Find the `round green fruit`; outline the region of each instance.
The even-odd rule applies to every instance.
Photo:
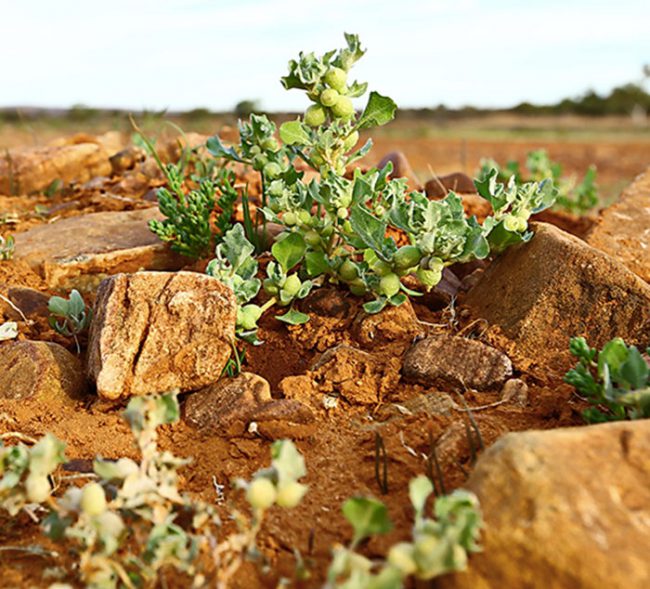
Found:
[[[241,308],[241,312],[238,313],[237,322],[242,327],[247,330],[254,330],[257,326],[257,322],[262,314],[262,308],[252,303]]]
[[[289,211],[283,214],[282,221],[283,223],[288,226],[293,226],[297,223],[298,219],[296,214],[291,211]]]
[[[269,151],[276,152],[279,150],[279,145],[276,139],[272,137],[268,138],[267,138],[262,141],[261,145],[264,149]]]
[[[304,237],[305,241],[310,247],[315,248],[321,245],[321,238],[317,231],[313,230],[310,230],[305,233]]]
[[[340,95],[336,102],[332,107],[332,112],[337,118],[348,119],[352,117],[355,113],[353,104],[350,98],[346,96]]]
[[[246,496],[247,500],[253,508],[264,510],[272,506],[276,500],[277,492],[275,487],[269,479],[265,478],[258,478],[251,482],[247,489]]]
[[[326,111],[322,106],[318,105],[311,105],[306,111],[304,117],[304,122],[309,126],[314,127],[318,127],[324,124],[326,120]]]
[[[323,91],[320,95],[320,101],[323,106],[328,107],[332,107],[337,101],[339,97],[339,92],[334,89],[330,88]]]
[[[278,286],[270,279],[268,278],[264,280],[263,284],[265,291],[269,294],[273,296],[277,295],[279,291]],[[239,316],[238,319],[239,321]]]
[[[378,275],[382,277],[392,273],[392,266],[388,263],[382,260],[378,260],[372,267],[373,271]]]
[[[99,483],[92,482],[83,487],[80,505],[83,512],[90,516],[96,516],[102,513],[106,510],[106,499],[104,490]]]
[[[352,285],[349,285],[349,289],[352,294],[356,296],[364,296],[367,292],[365,285],[363,286],[358,285],[354,284],[350,284]]]
[[[355,131],[347,137],[344,142],[343,146],[345,152],[351,151],[359,141],[359,135],[358,131]]]
[[[400,291],[401,283],[399,277],[393,273],[389,273],[381,278],[378,291],[382,295],[390,299]]]
[[[263,170],[264,176],[270,179],[275,179],[280,175],[282,171],[281,167],[278,163],[274,162],[269,162],[264,166]]]
[[[299,504],[307,490],[306,485],[293,481],[278,486],[277,493],[276,502],[278,506],[285,508],[294,508]]]
[[[336,67],[330,67],[326,73],[324,78],[327,85],[340,93],[345,91],[346,87],[347,79],[347,75],[346,71],[340,68]]]
[[[297,217],[299,222],[304,225],[311,225],[312,221],[312,217],[309,211],[302,209],[297,212]]]
[[[418,247],[411,245],[407,245],[399,248],[394,257],[394,261],[398,269],[405,269],[410,268],[416,265],[420,262],[422,255]]]
[[[358,269],[356,265],[349,259],[344,261],[338,271],[339,275],[343,280],[348,282],[356,279],[359,275]]]

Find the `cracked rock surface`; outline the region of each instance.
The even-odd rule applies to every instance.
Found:
[[[198,389],[217,381],[231,353],[231,343],[235,333],[236,307],[233,292],[213,277],[192,272],[140,272],[132,274],[119,274],[103,281],[98,290],[89,338],[88,359],[88,375],[96,382],[98,395],[103,398],[113,400],[138,395],[161,393],[176,389],[182,392]]]

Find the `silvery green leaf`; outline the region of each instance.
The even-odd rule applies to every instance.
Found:
[[[345,517],[352,526],[354,530],[354,534],[353,545],[364,539],[372,535],[386,533],[392,529],[392,524],[389,518],[386,506],[381,502],[372,498],[360,497],[356,497],[347,500],[343,505],[342,511]]]
[[[308,322],[310,318],[307,314],[300,312],[294,309],[290,309],[285,315],[276,316],[276,319],[288,324],[293,325],[299,325],[304,324]]]
[[[419,476],[411,480],[409,484],[409,497],[416,512],[416,518],[421,516],[424,510],[427,498],[430,496],[434,489],[430,479],[424,475],[419,475]]]
[[[273,443],[271,448],[272,464],[276,471],[280,482],[287,481],[296,481],[307,474],[304,458],[295,445],[291,440],[280,440]]]
[[[311,144],[311,140],[309,130],[307,126],[299,120],[294,121],[289,121],[282,124],[279,131],[280,137],[283,142],[288,145],[299,145],[306,146]]]
[[[368,102],[357,124],[357,129],[366,129],[383,125],[389,122],[394,118],[397,107],[394,101],[388,97],[381,95],[374,91],[370,93]]]

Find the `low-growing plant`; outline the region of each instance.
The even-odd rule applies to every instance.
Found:
[[[15,243],[14,238],[11,234],[6,236],[0,236],[0,260],[6,261],[12,259],[14,254],[15,248]]]
[[[588,400],[593,406],[583,412],[584,419],[590,423],[630,419],[650,418],[650,367],[647,360],[635,346],[629,346],[620,338],[615,338],[604,345],[600,351],[589,347],[584,337],[575,337],[570,340],[570,353],[579,360],[577,365],[566,373],[564,380],[576,388],[579,394]],[[645,352],[650,355],[650,347]]]
[[[351,498],[343,506],[343,513],[354,529],[353,538],[349,546],[336,545],[327,576],[327,589],[401,589],[406,579],[412,577],[421,580],[429,580],[449,572],[466,570],[469,553],[480,551],[478,543],[482,522],[477,498],[470,492],[458,489],[449,495],[436,498],[434,505],[435,519],[426,516],[426,503],[435,489],[428,477],[421,475],[410,481],[409,495],[415,514],[411,540],[392,545],[385,560],[373,561],[355,551],[360,543],[371,536],[388,532],[392,527],[385,504],[370,498]]]
[[[159,586],[165,568],[173,568],[190,576],[194,587],[209,586],[226,587],[245,559],[260,557],[255,542],[266,511],[273,505],[291,509],[300,502],[308,487],[297,481],[306,474],[303,458],[290,440],[273,443],[271,466],[256,473],[251,481],[237,480],[236,488],[244,490],[252,515],[235,510],[230,513],[237,525],[237,531],[219,540],[217,533],[221,523],[212,505],[182,495],[178,489],[178,470],[189,462],[157,447],[157,427],[177,421],[180,409],[174,394],[160,396],[138,397],[131,400],[124,414],[135,436],[141,455],[140,463],[127,458],[111,461],[96,458],[92,466],[97,479],[82,487],[70,486],[60,498],[53,498],[50,477],[64,460],[64,444],[49,434],[29,448],[21,444],[8,447],[0,445],[0,506],[12,515],[41,503],[50,511],[43,523],[44,531],[53,540],[64,543],[78,558],[78,574],[85,587],[100,589],[146,587]]]
[[[217,135],[206,142],[210,153],[224,163],[236,162],[251,166],[262,175],[261,211],[267,221],[280,224],[283,228],[271,249],[274,260],[267,264],[263,288],[269,299],[262,307],[251,303],[259,288],[252,260],[239,260],[234,264],[224,245],[217,248],[217,258],[209,265],[208,273],[243,289],[239,294],[240,314],[238,323],[241,333],[254,334],[259,316],[273,304],[289,308],[278,318],[292,325],[306,322],[309,317],[293,307],[295,302],[325,283],[339,284],[366,300],[365,311],[376,314],[387,305],[401,305],[410,296],[422,294],[407,287],[401,279],[414,274],[423,289],[430,289],[441,280],[443,267],[485,257],[532,237],[527,223],[529,216],[554,204],[556,193],[551,181],[499,184],[495,172],[487,175],[479,185],[479,193],[490,201],[495,213],[480,224],[475,217],[466,217],[460,197],[452,193],[440,201],[431,201],[421,192],[407,192],[405,179],[391,179],[392,165],[366,172],[348,167],[370,151],[371,141],[358,148],[359,132],[388,123],[395,116],[396,104],[389,98],[372,91],[362,112],[356,113],[352,100],[365,95],[367,84],[349,80],[350,68],[365,54],[356,35],[346,34],[347,47],[318,57],[311,52],[289,62],[289,74],[281,79],[285,88],[303,90],[312,103],[301,118],[283,123],[279,129],[280,143],[275,136],[276,126],[266,117],[258,114],[239,124],[240,144],[226,147]],[[253,244],[245,243],[248,233],[233,227],[223,241],[237,241],[237,251],[253,252]],[[306,181],[304,167],[317,171],[319,177]]]
[[[92,309],[85,304],[83,298],[77,290],[73,289],[70,293],[68,300],[62,297],[56,296],[51,297],[48,302],[48,308],[50,315],[48,320],[51,327],[58,333],[67,337],[72,336],[75,342],[77,353],[80,354],[80,347],[78,335],[85,331],[90,325],[92,318]]]
[[[597,174],[595,166],[590,166],[581,181],[577,182],[574,177],[566,177],[562,175],[562,165],[551,160],[545,149],[539,149],[528,153],[525,166],[526,173],[522,172],[517,161],[512,160],[501,166],[492,159],[483,159],[477,177],[482,178],[489,174],[493,168],[497,170],[499,182],[509,182],[512,177],[516,184],[522,184],[529,181],[540,182],[544,180],[551,180],[558,190],[555,207],[578,215],[586,215],[599,205],[599,195],[596,180]]]

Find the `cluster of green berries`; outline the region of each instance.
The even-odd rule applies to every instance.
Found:
[[[351,99],[347,95],[348,91],[347,84],[347,72],[340,68],[331,66],[325,74],[324,81],[327,87],[321,91],[318,95],[309,94],[309,96],[315,103],[307,109],[304,118],[304,123],[312,127],[318,127],[326,123],[328,111],[335,119],[348,120],[354,116],[355,111]],[[355,140],[352,145],[356,144]]]

